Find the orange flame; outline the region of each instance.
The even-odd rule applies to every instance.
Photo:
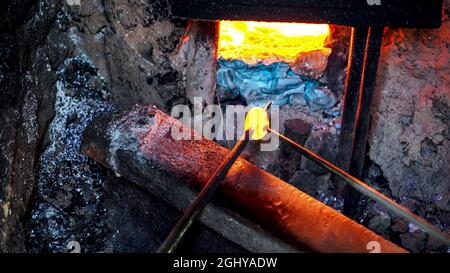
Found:
[[[219,46],[218,55],[226,59],[234,58],[243,60],[248,63],[255,63],[261,61],[265,63],[279,61],[293,62],[298,54],[302,52],[307,52],[325,48],[325,41],[329,34],[329,26],[325,24],[282,23],[253,22],[233,21],[221,21],[220,26]]]
[[[268,115],[266,110],[260,107],[253,107],[247,114],[245,121],[244,128],[246,130],[250,130],[250,138],[254,140],[259,140],[263,138],[267,134],[269,127],[270,124]]]

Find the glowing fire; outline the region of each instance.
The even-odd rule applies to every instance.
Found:
[[[268,62],[280,61],[293,62],[298,54],[302,52],[307,52],[325,48],[325,43],[326,39],[329,34],[329,26],[325,24],[280,23],[254,22],[230,21],[221,21],[220,26],[219,51],[219,55],[226,59],[234,58],[243,60],[249,63],[255,63],[259,61]]]
[[[250,138],[254,140],[259,140],[263,138],[267,133],[267,131],[269,127],[269,118],[266,110],[262,108],[258,107],[254,107],[248,112],[245,120],[244,129],[246,130],[250,130]]]

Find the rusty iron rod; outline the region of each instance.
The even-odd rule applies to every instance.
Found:
[[[438,229],[419,216],[415,214],[408,209],[398,204],[378,191],[374,189],[362,181],[346,172],[325,159],[310,151],[306,148],[281,134],[270,128],[267,130],[277,135],[300,150],[306,157],[320,165],[339,177],[355,189],[372,199],[379,202],[396,214],[406,219],[419,227],[428,233],[433,237],[442,241],[448,245],[450,245],[450,240],[449,236]]]
[[[246,130],[243,135],[219,166],[209,180],[202,189],[193,202],[187,209],[183,215],[169,234],[157,252],[160,253],[171,253],[175,252],[198,217],[208,203],[210,202],[220,183],[225,177],[233,164],[245,148],[249,140],[249,130]]]

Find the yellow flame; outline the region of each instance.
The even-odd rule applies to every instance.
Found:
[[[259,140],[263,138],[267,133],[267,131],[269,127],[269,118],[266,110],[260,107],[254,107],[248,112],[245,120],[244,129],[246,130],[250,130],[250,135],[251,139],[255,140]]]
[[[268,62],[280,61],[293,62],[298,54],[302,52],[307,52],[325,48],[325,43],[326,39],[329,34],[329,26],[325,24],[282,23],[230,21],[221,21],[220,26],[219,47],[218,54],[226,59],[234,58],[243,60],[249,63],[255,63],[259,61]]]

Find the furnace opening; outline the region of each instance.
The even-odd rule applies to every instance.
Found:
[[[309,52],[319,50],[324,51],[329,53],[330,49],[325,44],[330,32],[330,27],[326,24],[283,23],[243,21],[220,21],[220,28],[218,55],[225,59],[239,59],[249,63],[263,62],[267,64],[272,62],[283,61],[290,63],[295,61],[299,53]]]
[[[305,113],[317,112],[321,110],[329,110],[336,106],[338,99],[335,93],[328,88],[328,81],[324,76],[332,49],[330,45],[330,25],[324,24],[287,23],[242,21],[221,21],[219,28],[217,79],[217,92],[220,101],[230,102],[236,99],[246,105],[261,107],[270,102],[277,106],[289,105],[297,109],[304,108]],[[331,112],[340,112],[337,108]]]

